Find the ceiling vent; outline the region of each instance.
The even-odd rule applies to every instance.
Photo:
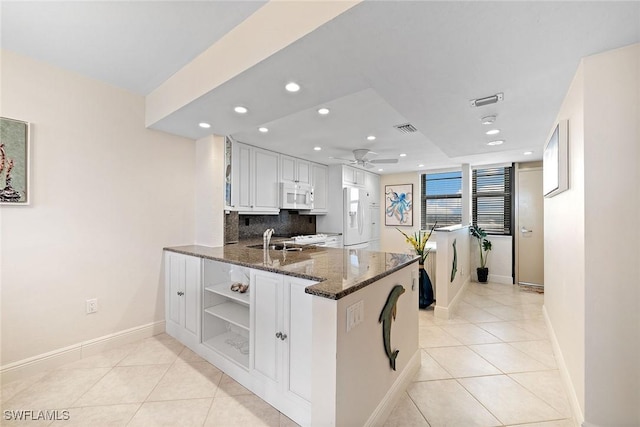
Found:
[[[413,133],[417,131],[417,130],[413,125],[409,123],[404,123],[406,124],[394,125],[396,129],[403,133]]]
[[[473,107],[479,107],[496,103],[500,101],[503,101],[503,93],[499,93],[494,95],[482,98],[476,99],[470,101],[470,105]]]

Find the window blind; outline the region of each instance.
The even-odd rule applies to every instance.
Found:
[[[430,229],[437,220],[437,225],[442,227],[461,223],[461,198],[462,176],[460,171],[455,172],[439,173],[422,175],[422,202],[421,229]]]
[[[485,230],[488,234],[511,235],[512,231],[513,198],[512,194],[513,188],[513,167],[499,167],[495,168],[478,169],[474,170],[472,176],[473,224]]]

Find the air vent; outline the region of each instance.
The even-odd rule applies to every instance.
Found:
[[[494,95],[482,98],[471,100],[470,101],[470,105],[473,107],[479,107],[487,105],[496,103],[503,100],[503,93],[499,93]]]
[[[401,132],[404,133],[413,133],[417,131],[417,130],[413,125],[409,123],[404,123],[406,124],[395,125],[394,128],[395,128]]]

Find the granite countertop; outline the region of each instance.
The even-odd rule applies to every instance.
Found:
[[[262,244],[262,239],[250,239],[237,244],[215,247],[192,245],[164,248],[165,250],[229,263],[302,278],[319,282],[306,288],[306,293],[330,299],[336,300],[356,291],[410,264],[418,261],[418,257],[414,255],[368,251],[363,249],[349,249],[306,246],[303,251],[284,252],[280,250],[269,250],[265,252],[262,248],[249,248],[248,245]],[[272,244],[279,240],[272,240]]]

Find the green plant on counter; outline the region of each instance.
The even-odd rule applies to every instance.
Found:
[[[492,244],[490,240],[486,239],[487,234],[482,228],[472,225],[471,224],[470,228],[470,234],[477,239],[479,247],[480,259],[480,268],[486,268],[487,258],[488,260],[488,253],[492,248]]]
[[[407,235],[406,233],[396,227],[397,230],[406,238],[406,242],[411,244],[416,253],[420,258],[419,264],[424,264],[427,257],[430,251],[430,248],[425,248],[426,244],[431,236],[438,222],[436,222],[428,233],[424,231],[420,231],[414,232],[412,236]]]

